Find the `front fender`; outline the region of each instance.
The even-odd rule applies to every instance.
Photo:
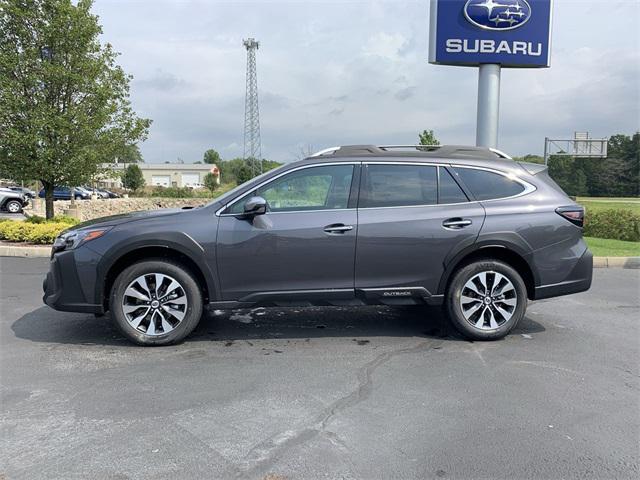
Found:
[[[95,290],[96,298],[99,302],[103,298],[106,279],[116,263],[126,255],[132,255],[137,249],[142,253],[140,258],[144,258],[144,249],[166,249],[180,254],[190,259],[200,271],[206,282],[206,289],[211,300],[220,298],[214,275],[209,266],[203,247],[187,233],[181,232],[166,232],[160,233],[156,231],[137,235],[133,238],[127,236],[121,239],[104,252],[97,266],[97,279]]]

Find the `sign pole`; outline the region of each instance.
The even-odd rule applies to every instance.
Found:
[[[482,147],[497,148],[498,142],[499,109],[500,93],[500,86],[501,64],[480,64],[479,68],[478,91],[476,145]]]

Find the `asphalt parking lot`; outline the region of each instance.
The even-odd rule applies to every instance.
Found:
[[[258,479],[495,478],[638,478],[640,439],[639,296],[640,270],[597,269],[591,292],[530,304],[526,320],[504,341],[485,343],[465,342],[447,328],[438,309],[345,308],[267,309],[212,313],[183,345],[161,348],[140,348],[127,343],[113,328],[107,318],[57,312],[41,305],[41,282],[48,260],[0,258],[0,354],[1,394],[0,479],[106,479],[247,478]]]

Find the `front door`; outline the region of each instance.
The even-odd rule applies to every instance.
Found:
[[[230,206],[221,214],[217,238],[217,261],[223,300],[240,300],[252,294],[322,290],[354,290],[354,265],[357,224],[357,212],[349,202],[357,166],[353,164],[336,164],[304,167],[284,174],[244,196]],[[249,219],[241,218],[245,201],[256,194],[267,200],[267,213]]]
[[[448,254],[474,243],[482,226],[485,214],[482,206],[476,202],[469,202],[463,191],[447,170],[441,166],[418,164],[394,164],[373,163],[362,166],[363,175],[358,214],[359,219],[355,282],[356,289],[400,289],[404,287],[421,287],[435,295]]]

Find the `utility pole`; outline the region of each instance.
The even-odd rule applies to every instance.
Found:
[[[261,141],[260,136],[259,110],[257,80],[256,61],[256,51],[259,47],[259,42],[252,38],[248,38],[242,42],[247,51],[246,89],[245,104],[244,135],[244,148],[243,159],[248,162],[253,176],[259,175],[262,171]]]

